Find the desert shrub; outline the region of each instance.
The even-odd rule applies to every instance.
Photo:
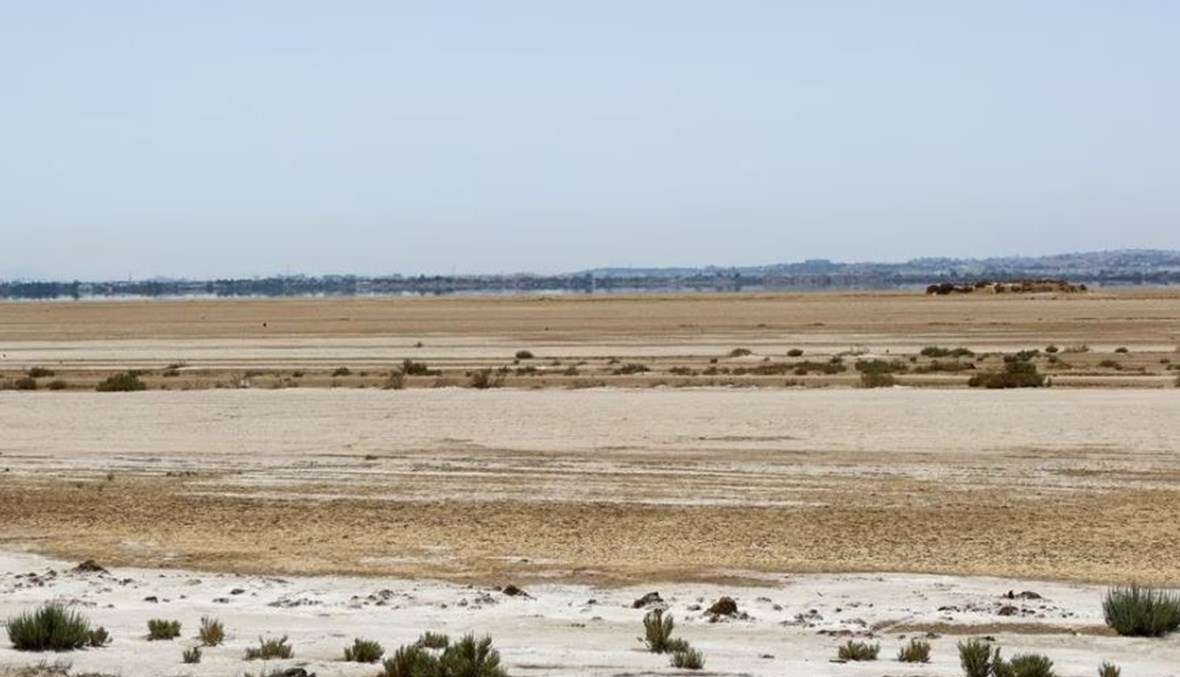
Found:
[[[944,372],[953,373],[957,373],[966,370],[975,370],[975,365],[969,362],[963,363],[957,361],[945,362],[934,360],[930,364],[915,366],[912,371],[919,374]]]
[[[223,643],[225,636],[224,628],[221,622],[215,618],[207,617],[202,617],[200,629],[198,631],[198,638],[204,646],[212,647],[217,646]]]
[[[405,374],[398,370],[391,370],[384,386],[385,389],[394,390],[400,390],[405,388]]]
[[[439,677],[507,677],[506,671],[500,667],[500,653],[492,647],[492,639],[488,635],[476,641],[473,634],[468,634],[446,648],[439,660]]]
[[[146,385],[140,380],[137,373],[129,371],[111,375],[105,379],[96,386],[96,391],[101,392],[120,392],[141,391],[146,389]]]
[[[667,614],[661,609],[653,609],[645,615],[643,621],[645,633],[644,639],[649,651],[656,653],[667,653],[688,647],[682,640],[673,639],[672,635],[675,624],[671,614]]]
[[[407,359],[402,363],[402,372],[406,375],[422,376],[429,375],[437,375],[441,373],[436,370],[430,370],[426,364],[421,362],[417,362]]]
[[[747,356],[751,355],[752,351],[748,349],[744,348],[736,348],[731,350],[728,356],[732,358]]]
[[[377,662],[384,654],[384,649],[381,644],[375,641],[357,638],[351,647],[344,648],[344,658],[345,662],[373,663]]]
[[[1045,352],[1050,354],[1057,353],[1059,350],[1058,346],[1051,344],[1045,348]]]
[[[647,372],[651,370],[645,365],[640,363],[628,363],[614,369],[612,373],[616,375],[629,375]]]
[[[245,660],[253,660],[260,659],[264,660],[279,659],[287,659],[293,657],[293,648],[288,642],[288,637],[285,635],[278,639],[269,639],[259,638],[259,646],[247,648],[245,654]]]
[[[974,355],[973,351],[963,347],[953,348],[954,349],[935,346],[928,346],[919,351],[922,356],[937,358],[942,357],[968,357]]]
[[[671,653],[670,660],[670,666],[674,668],[692,670],[700,670],[704,668],[705,662],[703,655],[699,650],[690,647],[686,645],[681,649],[676,650]]]
[[[918,663],[927,663],[930,659],[930,653],[931,647],[928,641],[912,638],[908,645],[902,647],[899,651],[897,659],[901,662]]]
[[[1003,355],[1003,360],[1005,363],[1020,362],[1026,362],[1030,361],[1040,353],[1039,349],[1031,349],[1027,350],[1022,350],[1012,354]]]
[[[994,653],[992,647],[988,642],[978,639],[971,639],[958,644],[960,663],[966,677],[992,677],[994,663],[999,661],[999,652],[997,648]]]
[[[696,375],[696,371],[688,367],[682,366],[676,366],[669,369],[669,373],[674,375],[685,376],[691,376]]]
[[[847,370],[846,366],[840,362],[826,362],[804,361],[793,364],[793,369],[792,373],[796,375],[805,375],[812,372],[831,375],[832,374],[842,373]]]
[[[82,615],[57,604],[49,604],[32,611],[27,611],[7,620],[6,624],[8,636],[14,648],[19,651],[71,651],[91,645],[97,631],[92,631],[88,620]]]
[[[107,630],[104,627],[100,626],[90,631],[87,643],[91,648],[99,648],[110,644],[112,640]]]
[[[147,623],[149,640],[170,640],[180,636],[181,624],[178,620],[150,619]]]
[[[863,372],[860,377],[861,386],[865,388],[872,388],[893,387],[896,383],[896,379],[892,374],[884,373]]]
[[[518,350],[515,354],[515,359],[522,360],[526,360],[533,359],[534,355],[531,351],[527,350]]]
[[[378,677],[437,677],[439,673],[439,662],[438,658],[421,647],[416,645],[401,646],[392,656],[383,662],[383,669]]]
[[[64,390],[68,388],[67,382],[61,379],[55,379],[47,384],[48,390],[59,391]]]
[[[1114,352],[1117,353],[1125,354],[1129,353],[1129,352],[1128,348],[1124,347],[1117,347]]]
[[[500,388],[503,384],[503,375],[490,369],[482,369],[471,372],[469,383],[470,387],[479,389]]]
[[[1007,363],[1003,371],[990,371],[972,376],[968,383],[969,387],[981,387],[991,389],[1037,387],[1042,387],[1045,383],[1045,377],[1037,371],[1036,366],[1029,362],[1019,362],[1015,361]]]
[[[870,644],[858,641],[848,640],[845,644],[838,647],[838,659],[844,661],[871,661],[877,659],[880,648],[879,644]]]
[[[1121,677],[1121,669],[1112,663],[1105,662],[1101,664],[1098,670],[1098,677]]]
[[[1056,677],[1053,667],[1053,662],[1046,656],[1039,654],[1020,654],[1007,661],[999,658],[998,650],[993,661],[992,670],[993,677]]]
[[[348,376],[352,374],[352,371],[347,367],[343,366],[335,369],[331,374],[331,376],[336,377]]]
[[[426,631],[417,640],[416,645],[424,648],[435,649],[445,649],[449,644],[449,637],[443,633],[438,633],[430,631]]]
[[[54,371],[49,369],[37,366],[34,366],[27,371],[27,375],[32,378],[50,377],[55,375]]]
[[[854,366],[857,371],[863,373],[882,374],[899,373],[903,373],[908,370],[908,366],[904,363],[900,361],[889,361],[876,359],[870,360],[858,360]]]
[[[36,390],[38,386],[36,379],[28,376],[16,378],[13,382],[13,389],[29,391]]]
[[[790,357],[798,357],[803,356],[804,352],[802,349],[794,348],[787,351],[787,355]]]
[[[1085,344],[1079,345],[1066,347],[1062,352],[1069,353],[1085,353],[1090,351],[1089,346]]]
[[[1180,628],[1180,597],[1174,594],[1159,590],[1132,585],[1125,588],[1115,588],[1108,591],[1104,597],[1103,608],[1105,622],[1121,636],[1161,637]]]
[[[186,664],[200,664],[202,651],[200,646],[193,646],[192,648],[186,649],[182,652],[182,662]]]

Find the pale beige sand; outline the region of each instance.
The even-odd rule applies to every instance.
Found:
[[[621,582],[720,576],[732,568],[772,571],[910,571],[1088,580],[1180,582],[1174,555],[1180,548],[1180,422],[1175,391],[1049,390],[1015,392],[911,390],[850,391],[694,389],[544,391],[442,389],[405,391],[313,390],[106,394],[0,393],[1,537],[71,557],[95,556],[114,563],[172,565],[250,572],[394,574],[484,581],[511,576]]]

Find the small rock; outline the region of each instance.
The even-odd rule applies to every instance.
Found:
[[[153,595],[154,596],[148,596],[143,599],[144,602],[154,603],[158,603],[159,601],[158,597]]]
[[[998,615],[1003,616],[1012,616],[1018,613],[1018,608],[1014,606],[1009,605],[1005,605],[998,610]]]

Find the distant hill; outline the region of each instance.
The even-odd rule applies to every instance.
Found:
[[[753,290],[892,289],[981,279],[1008,281],[1030,278],[1055,278],[1088,285],[1180,285],[1180,251],[1128,249],[1034,257],[1001,257],[981,259],[921,258],[901,263],[860,262],[844,263],[821,259],[743,267],[601,268],[566,274],[546,275],[350,276],[289,276],[211,280],[159,279],[136,281],[72,281],[20,280],[0,281],[0,299],[35,299],[140,296],[145,297],[192,296],[270,296],[489,293],[716,291]]]
[[[1122,277],[1140,274],[1173,273],[1180,271],[1180,251],[1167,250],[1126,249],[1118,250],[1072,253],[1035,257],[999,257],[980,259],[936,258],[919,258],[900,263],[862,262],[844,263],[821,259],[756,266],[726,267],[709,266],[697,268],[598,268],[584,272],[597,277],[687,277],[703,275],[794,276],[861,274],[867,276],[886,274],[974,277],[1060,277],[1086,281],[1098,281],[1102,276],[1112,274]]]

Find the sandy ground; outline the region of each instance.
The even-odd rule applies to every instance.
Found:
[[[244,651],[261,637],[288,635],[296,653],[292,660],[268,663],[267,669],[300,665],[322,676],[373,676],[375,668],[341,662],[342,649],[358,636],[380,641],[388,650],[413,641],[427,628],[456,637],[468,632],[492,634],[512,675],[595,676],[686,674],[668,667],[667,658],[643,651],[641,619],[645,610],[631,608],[634,599],[657,590],[677,622],[677,633],[706,654],[705,675],[881,676],[886,675],[959,676],[956,643],[969,636],[993,636],[1007,655],[1031,651],[1046,653],[1064,677],[1092,675],[1101,661],[1116,661],[1127,675],[1161,677],[1180,675],[1180,637],[1161,639],[1121,638],[1110,633],[1101,622],[1101,587],[1004,579],[900,575],[762,575],[760,584],[749,587],[681,583],[608,589],[566,584],[539,584],[526,587],[527,596],[508,597],[497,589],[423,580],[334,577],[256,577],[174,570],[113,569],[108,573],[73,573],[71,563],[11,552],[0,556],[0,598],[2,617],[47,601],[69,602],[112,633],[113,643],[105,648],[49,657],[0,648],[0,666],[21,666],[58,658],[73,662],[75,670],[99,670],[129,677],[242,675],[262,666],[243,661]],[[202,615],[222,619],[229,637],[223,646],[206,649],[200,665],[181,665],[181,650],[197,643],[193,638]],[[881,643],[880,661],[869,663],[834,664],[836,647],[850,636]],[[932,661],[925,665],[898,664],[895,651],[910,637],[925,637],[932,632]],[[154,617],[181,620],[182,637],[173,641],[146,641],[146,621]],[[711,622],[704,610],[722,594],[734,597],[748,618]],[[1035,591],[1042,599],[1006,599],[1006,592]]]
[[[733,568],[767,571],[906,571],[1115,582],[1130,580],[1180,584],[1180,500],[1180,422],[1175,391],[1123,390],[945,391],[704,389],[485,391],[452,388],[414,391],[324,390],[0,394],[0,538],[71,558],[95,557],[113,564],[175,566],[231,571],[429,576],[458,580],[585,580],[608,583],[724,577]]]

